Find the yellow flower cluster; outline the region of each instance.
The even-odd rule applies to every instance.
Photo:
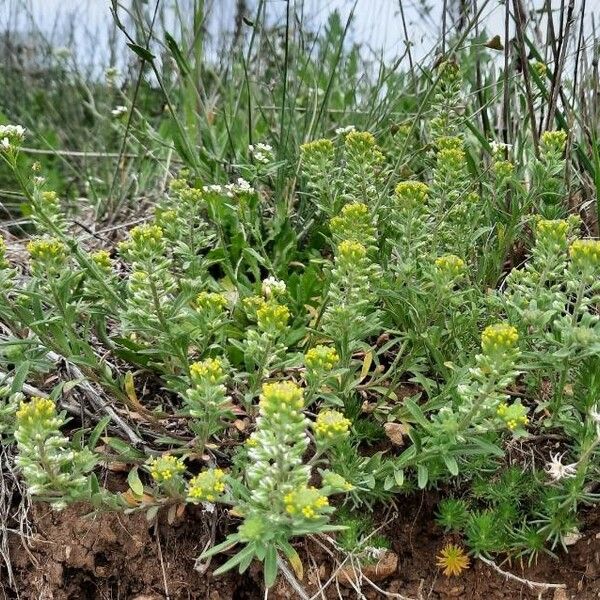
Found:
[[[536,225],[536,234],[537,238],[548,242],[559,243],[565,243],[569,229],[569,224],[567,220],[558,219],[554,220],[544,219],[540,219]]]
[[[410,209],[424,205],[427,199],[429,188],[426,184],[418,181],[404,181],[397,184],[395,190],[395,195],[400,207]]]
[[[57,208],[59,205],[59,201],[57,193],[54,191],[45,191],[41,193],[41,199],[43,204],[51,206],[53,208]]]
[[[519,425],[528,425],[529,420],[526,414],[526,408],[518,402],[509,405],[503,401],[497,408],[497,415],[504,420],[507,426],[511,431],[516,429]]]
[[[501,160],[493,162],[493,168],[494,172],[498,178],[503,179],[510,177],[514,173],[515,165],[511,162],[507,160]]]
[[[535,71],[540,78],[544,78],[546,76],[548,69],[547,65],[544,63],[536,60],[530,63],[530,67],[531,67],[533,71]]]
[[[287,306],[278,304],[271,302],[263,302],[256,312],[258,327],[264,331],[271,331],[282,332],[286,327],[290,316],[290,312]]]
[[[101,250],[94,252],[90,255],[92,260],[100,269],[105,270],[110,270],[112,266],[112,261],[109,252],[105,250]]]
[[[569,251],[570,258],[575,266],[583,270],[596,270],[600,269],[600,240],[586,239],[582,240],[575,240],[571,245]]]
[[[541,139],[542,146],[545,151],[560,154],[564,151],[568,134],[562,130],[557,130],[555,131],[547,131],[542,134]]]
[[[343,477],[335,472],[329,471],[325,471],[322,476],[322,484],[324,487],[328,487],[335,491],[346,492],[352,491],[355,487]]]
[[[364,245],[358,242],[347,240],[343,240],[337,247],[337,252],[340,259],[349,263],[356,263],[365,258],[367,251]]]
[[[171,225],[177,221],[177,212],[172,209],[166,209],[158,207],[155,210],[155,219],[158,226],[162,228],[163,227]]]
[[[482,352],[487,355],[500,354],[505,354],[515,349],[519,338],[517,330],[515,327],[505,323],[499,323],[486,327],[482,334],[481,338]]]
[[[328,442],[338,441],[349,435],[349,429],[351,425],[351,421],[338,411],[334,410],[324,410],[318,414],[314,425],[314,429],[316,437]]]
[[[457,136],[442,136],[435,141],[438,150],[463,150],[463,142],[461,138]]]
[[[215,468],[205,470],[201,472],[189,481],[188,492],[188,498],[193,501],[203,501],[214,502],[225,490],[225,474],[223,470],[219,468]]]
[[[375,148],[376,142],[374,135],[372,133],[365,131],[358,131],[354,130],[345,135],[345,144],[347,147],[351,147],[364,152]]]
[[[41,238],[30,241],[27,246],[28,251],[32,260],[47,261],[63,261],[66,257],[66,249],[64,244],[59,240],[55,238]]]
[[[151,224],[146,224],[142,225],[139,225],[131,229],[130,236],[135,243],[143,245],[148,243],[153,244],[157,244],[161,242],[163,238],[163,231],[160,226]]]
[[[447,276],[452,279],[457,278],[465,272],[465,264],[462,259],[455,255],[445,255],[437,258],[435,261],[435,266],[439,273]]]
[[[165,455],[163,456],[151,458],[148,463],[150,474],[154,481],[158,483],[163,483],[168,482],[185,471],[185,466],[184,462],[181,458],[170,455]]]
[[[315,157],[315,158],[320,155],[323,156],[332,155],[334,151],[334,147],[332,141],[328,139],[323,138],[302,144],[300,148],[303,157],[306,155],[311,155]]]
[[[353,202],[345,205],[341,210],[340,214],[334,217],[330,221],[330,230],[339,239],[355,241],[365,243],[369,243],[374,236],[375,232],[367,205],[363,203]]]
[[[192,205],[198,204],[204,200],[203,190],[196,188],[191,187],[187,186],[180,189],[178,193],[179,197],[182,202],[187,204]]]
[[[307,368],[312,371],[320,371],[324,372],[331,371],[339,361],[339,357],[335,349],[333,348],[321,345],[318,345],[313,348],[309,349],[305,355],[305,364]]]
[[[321,510],[329,505],[328,498],[324,496],[314,487],[303,487],[289,493],[284,496],[285,509],[288,514],[294,517],[299,516],[309,519],[315,519],[319,518]]]
[[[190,372],[192,379],[195,383],[209,383],[216,384],[220,382],[225,375],[223,363],[219,358],[208,358],[200,362],[196,362],[190,365]]]
[[[47,422],[52,420],[56,415],[56,406],[54,401],[49,398],[44,398],[35,396],[28,402],[22,401],[16,413],[16,417],[18,426],[30,425],[35,422]]]
[[[438,69],[440,76],[445,83],[451,83],[457,81],[460,77],[460,68],[458,64],[454,61],[449,60],[445,60],[439,64]]]
[[[259,402],[259,406],[262,414],[269,415],[274,414],[284,409],[295,411],[303,410],[304,404],[303,390],[296,384],[290,381],[282,381],[284,382],[267,383],[263,384]]]
[[[465,163],[465,154],[463,150],[459,148],[448,148],[439,150],[437,157],[438,159],[438,164],[443,166],[447,171],[460,171],[463,167]]]
[[[195,300],[195,305],[197,309],[201,311],[220,312],[224,310],[228,302],[226,297],[224,294],[213,292],[202,291],[197,296]]]

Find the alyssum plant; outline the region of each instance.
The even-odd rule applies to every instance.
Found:
[[[380,148],[370,132],[351,131],[301,146],[302,197],[313,209],[276,206],[264,183],[273,154],[258,146],[261,168],[245,169],[254,179],[221,186],[203,184],[191,173],[181,172],[146,223],[136,225],[116,247],[89,248],[75,238],[59,199],[37,174],[28,174],[17,159],[24,132],[17,127],[0,130],[0,155],[14,173],[28,202],[37,235],[28,243],[29,264],[22,270],[9,264],[4,244],[0,249],[0,314],[8,344],[1,359],[13,386],[0,400],[1,443],[17,443],[19,466],[32,494],[57,506],[84,499],[98,507],[146,511],[151,520],[163,508],[172,517],[191,503],[212,510],[223,504],[238,522],[226,540],[203,555],[231,554],[217,572],[235,567],[243,572],[255,558],[263,562],[266,585],[273,584],[282,555],[301,577],[301,564],[293,538],[340,529],[354,507],[369,507],[414,489],[460,482],[464,497],[447,499],[439,506],[439,524],[461,535],[474,555],[489,556],[499,552],[534,557],[576,532],[580,507],[595,500],[599,438],[598,391],[600,241],[579,238],[579,220],[562,214],[564,132],[545,133],[541,157],[519,165],[507,159],[507,149],[494,146],[489,169],[472,174],[465,156],[477,155],[458,106],[462,81],[456,65],[443,62],[433,108],[437,118],[428,123],[429,151],[413,165],[430,165],[421,179],[397,180],[398,145]],[[86,437],[76,411],[68,421],[63,383],[43,397],[25,398],[23,382],[38,383],[59,357],[80,371],[84,380],[69,383],[107,399],[107,414]],[[521,466],[506,441],[517,437],[527,444],[532,432],[540,439],[549,434],[563,439],[561,452]],[[131,464],[128,494],[117,494],[101,488],[95,474],[107,456]],[[501,267],[516,239],[532,248],[524,265],[503,276]],[[385,435],[393,429],[402,432],[392,448]],[[526,469],[529,487],[515,474]],[[375,441],[384,449],[374,453],[368,446]],[[335,508],[347,504],[338,522]],[[397,394],[408,383],[411,394]],[[508,196],[514,208],[503,210]]]

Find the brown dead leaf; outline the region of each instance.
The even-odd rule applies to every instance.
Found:
[[[404,443],[404,438],[408,433],[409,429],[408,425],[401,423],[389,422],[384,424],[384,428],[386,435],[394,445],[399,446],[403,446],[405,442]]]

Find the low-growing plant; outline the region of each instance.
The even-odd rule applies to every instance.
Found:
[[[20,184],[37,230],[27,247],[29,259],[23,269],[11,264],[0,246],[0,313],[7,341],[1,363],[20,355],[9,396],[3,394],[0,406],[2,444],[16,440],[19,466],[32,494],[59,507],[82,499],[99,508],[146,511],[150,521],[164,508],[171,520],[190,504],[217,511],[222,504],[239,523],[224,541],[202,553],[203,558],[236,549],[215,573],[263,561],[266,586],[273,585],[283,555],[300,575],[301,563],[293,539],[332,531],[345,549],[365,553],[365,521],[351,514],[419,488],[460,489],[439,502],[439,526],[461,538],[474,556],[490,557],[498,553],[531,557],[554,549],[575,533],[582,507],[597,500],[589,484],[598,481],[600,352],[600,241],[580,238],[580,220],[568,214],[563,171],[566,131],[544,133],[540,156],[508,161],[508,149],[496,144],[484,158],[465,124],[470,118],[460,110],[461,74],[457,64],[443,61],[438,71],[439,89],[433,99],[428,150],[418,160],[431,168],[404,181],[397,174],[398,149],[380,147],[372,133],[353,130],[302,145],[299,166],[310,211],[276,202],[263,180],[278,170],[269,146],[254,144],[248,178],[224,185],[202,182],[193,171],[180,171],[148,220],[131,228],[120,243],[99,249],[74,236],[57,197],[37,173],[28,173],[17,160],[25,132],[16,126],[0,129],[0,155]],[[50,390],[50,398],[32,397],[22,386],[58,360],[74,367],[81,377]],[[69,423],[62,409],[68,386],[94,398],[97,424],[90,433],[76,416]],[[100,487],[95,472],[114,455],[130,465],[128,493],[118,495]],[[512,448],[550,434],[561,437],[561,451],[524,464]],[[459,573],[470,562],[460,547],[450,545],[440,560],[449,573]],[[523,265],[505,267],[504,262],[515,242],[531,248]],[[491,164],[475,177],[466,156]],[[18,340],[37,361],[13,352]]]

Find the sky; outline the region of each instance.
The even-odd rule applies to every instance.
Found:
[[[111,23],[110,0],[0,0],[0,31],[21,29],[33,20],[44,36],[53,39],[56,45],[63,44],[75,52],[96,53],[101,62],[105,62]],[[349,39],[367,46],[376,55],[392,60],[403,53],[405,46],[401,15],[399,9],[400,0],[356,0],[356,8]],[[443,0],[402,0],[414,59],[418,60],[429,53],[435,40],[439,39]],[[296,7],[303,6],[305,14],[316,27],[323,26],[330,11],[339,10],[344,23],[353,5],[353,0],[288,0]],[[503,34],[504,7],[500,0],[478,0],[479,7],[484,6],[482,14],[485,27],[491,35]],[[236,0],[205,0],[208,5],[212,5],[214,15],[211,29],[215,34],[223,24],[231,29]],[[274,19],[285,14],[286,0],[267,0],[267,12]],[[600,0],[587,0],[587,12],[600,13]],[[74,31],[64,32],[64,23],[71,22],[70,16],[76,17]],[[418,8],[423,2],[432,9],[424,19]],[[542,7],[545,0],[528,0],[536,7]],[[552,7],[560,8],[561,0],[552,0]],[[257,5],[255,0],[246,0],[250,7]],[[167,5],[172,5],[175,0],[160,0]],[[153,6],[154,0],[148,0],[148,5]],[[126,5],[130,0],[118,0]],[[186,0],[180,0],[180,6],[185,5]],[[591,17],[586,25],[591,29]],[[580,5],[582,0],[576,0],[576,6]]]

